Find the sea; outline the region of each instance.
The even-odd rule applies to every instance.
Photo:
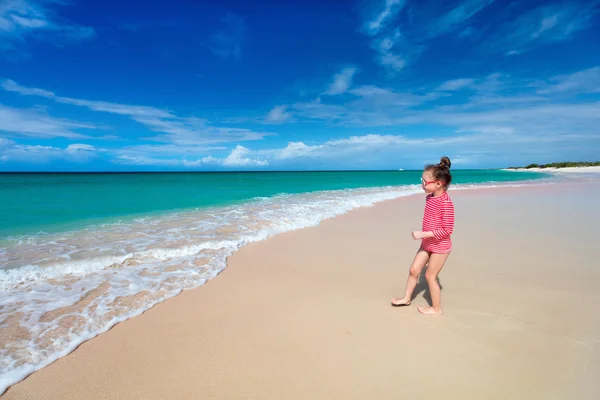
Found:
[[[0,395],[9,386],[74,350],[81,343],[185,290],[198,287],[219,274],[226,266],[227,257],[244,245],[284,232],[317,225],[323,220],[386,200],[423,193],[420,184],[421,171],[343,171],[339,172],[101,173],[0,173]],[[453,170],[452,190],[553,183],[550,175],[539,172],[515,172],[500,170]]]

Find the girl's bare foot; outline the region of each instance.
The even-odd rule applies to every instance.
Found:
[[[427,315],[441,315],[443,314],[441,309],[437,309],[433,307],[419,307],[417,308],[420,313]]]
[[[393,298],[391,302],[392,306],[398,307],[403,306],[409,306],[411,302],[410,300],[407,300],[403,298],[399,299],[395,298]]]

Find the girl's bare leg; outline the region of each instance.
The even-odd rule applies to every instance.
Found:
[[[424,267],[428,262],[430,258],[429,253],[423,249],[419,249],[419,250],[415,256],[412,264],[409,271],[409,275],[407,279],[406,288],[404,297],[400,299],[396,298],[392,299],[392,305],[396,306],[409,305],[412,300],[412,295],[415,288],[417,284],[419,276],[421,272]]]
[[[438,275],[442,269],[450,253],[440,254],[433,253],[430,257],[427,272],[426,270],[425,276],[428,284],[432,305],[431,307],[418,307],[418,311],[424,314],[435,315],[442,315],[441,300],[441,291],[437,279]]]

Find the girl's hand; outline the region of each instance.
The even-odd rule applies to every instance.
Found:
[[[413,239],[416,240],[422,239],[424,236],[422,231],[413,231],[412,234]]]

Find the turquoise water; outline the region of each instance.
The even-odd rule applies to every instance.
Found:
[[[282,193],[293,194],[327,190],[406,185],[418,184],[421,171],[379,171],[375,172],[259,172],[237,173],[144,173],[68,174],[0,174],[0,237],[44,231],[56,231],[76,228],[92,223],[99,223],[148,214],[238,203],[258,197],[268,197]],[[498,170],[453,170],[453,184],[475,184],[485,182],[503,182],[544,178],[544,174],[532,172],[513,172]]]

